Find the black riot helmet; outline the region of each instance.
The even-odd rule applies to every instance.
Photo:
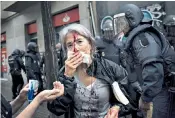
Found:
[[[15,49],[12,53],[12,55],[20,55],[20,50],[19,49]]]
[[[163,24],[166,26],[175,26],[175,15],[170,15],[166,16],[164,20],[163,19]]]
[[[101,23],[101,27],[102,33],[104,38],[108,40],[112,40],[114,36],[114,31],[113,22],[113,18],[110,16],[106,16],[102,19]]]
[[[168,15],[168,17],[167,15],[163,21],[163,24],[166,32],[166,36],[175,37],[175,32],[174,34],[175,30],[175,15]]]
[[[140,8],[137,6],[133,4],[127,4],[123,6],[122,6],[119,11],[119,14],[114,15],[114,21],[116,30],[116,34],[123,32],[126,33],[130,30],[138,26],[141,22],[143,18],[144,17],[142,12]]]
[[[38,47],[36,43],[34,42],[29,42],[27,46],[27,52],[32,52],[37,53],[38,51]]]
[[[25,51],[24,50],[20,50],[20,55],[22,58],[25,54]]]

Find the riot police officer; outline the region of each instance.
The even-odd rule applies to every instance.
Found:
[[[127,57],[124,56],[125,54],[124,50],[123,50],[121,45],[118,43],[120,43],[118,37],[119,36],[115,36],[114,38],[114,30],[113,23],[113,19],[111,16],[107,16],[103,18],[101,24],[101,28],[103,36],[101,39],[98,35],[95,39],[95,41],[98,53],[103,57],[116,63],[122,66],[128,71],[132,70],[128,68],[125,60],[126,60]],[[128,93],[130,96],[133,101],[134,99],[135,104],[138,104],[137,95],[137,91],[140,92],[141,90],[141,88],[137,78],[139,78],[138,77],[133,69],[132,72],[129,72],[128,81],[129,79],[128,87],[126,88]],[[133,111],[132,112],[132,117],[136,117],[137,116],[137,112]]]
[[[133,67],[135,67],[135,65],[140,65],[141,73],[137,73],[141,75],[142,75],[143,81],[142,87],[143,91],[140,98],[139,105],[140,109],[144,111],[149,109],[150,107],[150,103],[153,102],[153,118],[174,118],[175,116],[175,108],[170,105],[173,105],[172,96],[174,91],[172,89],[171,90],[172,86],[171,84],[174,78],[172,72],[174,72],[175,70],[175,53],[172,49],[164,36],[160,32],[150,25],[149,21],[145,22],[143,18],[143,14],[139,7],[133,4],[128,4],[121,7],[120,10],[119,14],[118,14],[114,16],[116,25],[116,32],[119,33],[123,32],[125,34],[126,40],[124,46],[125,49],[128,55],[130,55],[133,59],[134,60]]]
[[[114,40],[115,40],[114,35],[113,22],[113,18],[111,16],[107,16],[103,18],[101,24],[102,35],[101,39],[100,37],[97,38],[96,36],[96,45],[99,52],[100,50],[101,55],[105,58],[110,60],[120,65],[119,52],[120,54],[119,50],[120,51],[118,47],[115,45]]]
[[[175,32],[174,34],[175,30],[175,15],[169,15],[167,16],[166,16],[163,22],[165,30],[165,34],[168,40],[173,47],[175,51]]]
[[[34,42],[29,42],[27,46],[27,52],[25,56],[25,63],[27,75],[28,82],[30,80],[37,80],[39,83],[38,92],[42,91],[43,89],[43,82],[41,76],[41,71],[39,66],[40,60],[40,58],[38,56],[38,47],[36,43]]]
[[[26,72],[23,60],[22,59],[23,55],[24,57],[25,52],[23,50],[15,49],[12,53],[8,58],[8,63],[10,68],[10,72],[12,77],[12,87],[13,99],[15,99],[17,95],[18,95],[24,84],[23,78],[21,74],[21,70],[22,68],[24,72]]]

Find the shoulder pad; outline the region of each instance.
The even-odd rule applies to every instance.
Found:
[[[144,33],[137,35],[133,41],[132,48],[133,46],[134,52],[135,53],[137,58],[142,66],[148,63],[154,62],[157,61],[162,62],[162,52],[161,47],[155,40],[153,36],[148,33]]]
[[[145,47],[149,45],[148,39],[147,38],[144,33],[140,33],[142,34],[139,34],[139,41],[141,46]]]

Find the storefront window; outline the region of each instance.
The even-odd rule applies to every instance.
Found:
[[[6,44],[6,33],[2,33],[1,36],[1,54],[0,52],[1,60],[1,77],[4,77],[4,73],[8,72],[7,71],[7,57]]]

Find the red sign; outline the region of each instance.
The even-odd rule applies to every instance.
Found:
[[[29,24],[27,28],[28,30],[28,34],[38,33],[37,32],[37,24],[35,23],[31,23],[33,24]]]
[[[67,24],[72,23],[78,21],[79,21],[79,10],[77,7],[76,9],[70,10],[60,14],[53,16],[53,23],[55,27]]]
[[[1,72],[7,72],[7,57],[6,48],[1,48]]]
[[[4,33],[5,34],[1,34],[1,42],[6,41],[6,34]]]

